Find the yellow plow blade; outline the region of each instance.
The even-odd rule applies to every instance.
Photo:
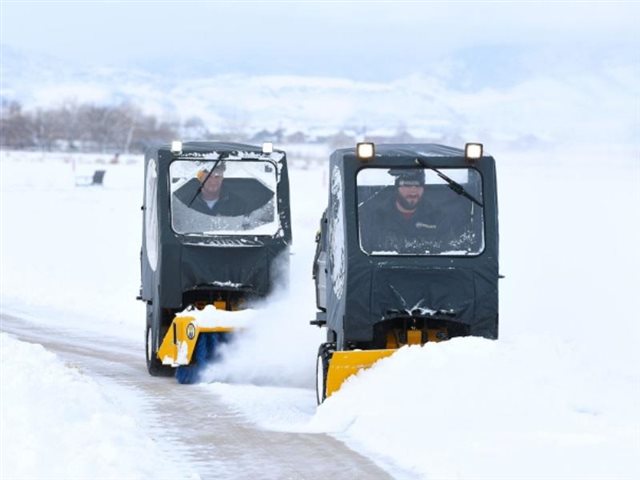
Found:
[[[200,334],[213,332],[222,333],[230,333],[236,330],[231,327],[207,327],[198,325],[194,317],[188,316],[177,316],[174,319],[162,342],[157,354],[163,364],[175,366],[182,365],[187,365],[191,362],[191,358]]]
[[[363,350],[337,351],[333,353],[329,365],[326,383],[326,397],[328,397],[333,393],[338,390],[346,379],[352,375],[363,369],[371,367],[376,361],[389,356],[396,352],[396,349],[383,349],[379,350]]]

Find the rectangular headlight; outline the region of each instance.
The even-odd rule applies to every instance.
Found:
[[[171,152],[175,154],[178,154],[182,152],[182,142],[180,141],[172,141],[171,144]]]
[[[480,159],[483,155],[483,144],[479,143],[466,143],[465,148],[465,157],[468,159]]]
[[[361,142],[356,144],[356,155],[359,160],[368,160],[372,159],[375,155],[375,147],[373,142]]]

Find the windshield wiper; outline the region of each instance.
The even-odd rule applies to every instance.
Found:
[[[222,158],[220,158],[215,161],[214,165],[207,174],[204,179],[199,186],[197,190],[187,206],[190,207],[203,188],[204,185],[211,175],[215,169],[222,160]]]
[[[415,158],[416,162],[425,168],[427,168],[433,171],[448,184],[449,188],[459,195],[461,195],[469,199],[469,200],[483,208],[484,207],[483,203],[478,200],[472,195],[465,190],[464,187],[434,167],[428,164],[425,160],[420,158]]]

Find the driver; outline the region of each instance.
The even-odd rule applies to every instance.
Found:
[[[191,208],[201,213],[217,216],[242,216],[248,213],[247,205],[244,199],[225,187],[224,176],[226,167],[224,162],[219,162],[213,170],[202,169],[197,173],[196,178],[191,180],[174,193],[180,201]]]
[[[367,252],[382,251],[390,251],[398,253],[421,253],[441,251],[450,237],[450,223],[442,211],[430,203],[425,191],[425,173],[423,169],[413,168],[409,169],[392,169],[388,173],[396,177],[391,195],[383,195],[378,199],[372,199],[369,205],[364,204],[361,210],[361,230],[362,246]]]

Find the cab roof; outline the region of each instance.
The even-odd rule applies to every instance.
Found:
[[[463,149],[432,143],[422,144],[417,143],[415,144],[375,144],[375,150],[376,156],[397,156],[404,157],[408,155],[418,154],[422,156],[433,157],[464,157],[465,153]],[[344,155],[356,155],[356,147],[354,147],[337,150],[337,153]]]
[[[197,152],[202,153],[215,151],[218,152],[233,152],[238,151],[262,153],[262,147],[253,145],[231,142],[199,141],[182,142],[182,152]],[[171,144],[163,144],[156,147],[157,150],[171,150]]]

